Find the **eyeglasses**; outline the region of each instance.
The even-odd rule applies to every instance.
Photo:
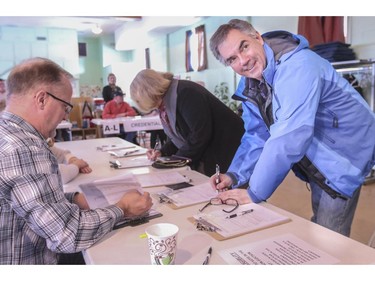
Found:
[[[59,98],[48,92],[46,92],[47,94],[48,95],[55,99],[56,100],[57,100],[65,104],[65,113],[68,114],[70,113],[73,108],[73,105]]]
[[[224,212],[229,213],[233,212],[235,210],[239,207],[239,204],[237,200],[235,199],[229,198],[225,200],[223,200],[219,198],[212,198],[207,204],[200,209],[198,210],[201,212],[206,208],[211,205],[230,205],[234,206],[234,207],[228,210],[223,209]]]

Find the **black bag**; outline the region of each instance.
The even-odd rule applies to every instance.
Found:
[[[172,168],[176,168],[183,167],[191,163],[191,159],[179,156],[173,155],[172,156],[162,157],[158,157],[154,162],[152,165],[152,167],[160,169]]]

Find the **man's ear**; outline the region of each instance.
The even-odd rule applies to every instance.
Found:
[[[43,91],[38,91],[35,95],[35,100],[37,107],[38,108],[42,110],[44,109],[46,102],[46,98],[47,96],[45,92]]]
[[[256,32],[256,40],[258,40],[263,46],[264,42],[264,41],[261,35],[257,30]]]

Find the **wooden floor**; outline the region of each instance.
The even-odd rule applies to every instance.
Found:
[[[281,185],[275,192],[268,201],[268,202],[272,204],[309,220],[312,216],[311,201],[311,195],[304,182],[295,177],[293,173],[290,173]],[[375,229],[375,183],[363,185],[354,219],[353,221],[351,233],[351,238],[367,245]]]

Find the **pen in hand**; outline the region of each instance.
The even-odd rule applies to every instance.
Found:
[[[211,257],[212,252],[212,248],[211,246],[208,250],[208,252],[203,263],[203,265],[208,265],[210,257]]]
[[[217,163],[216,166],[215,181],[216,185],[220,183],[220,167]]]
[[[215,179],[215,183],[217,186],[220,182],[220,167],[217,163],[216,166]],[[224,188],[222,189],[217,189],[217,192],[221,192],[229,190],[227,189],[229,188]]]
[[[154,161],[155,161],[158,155],[157,156],[157,151],[161,149],[161,145],[160,140],[161,139],[157,138],[153,149],[151,151],[151,155],[150,153],[149,159],[153,160]]]

